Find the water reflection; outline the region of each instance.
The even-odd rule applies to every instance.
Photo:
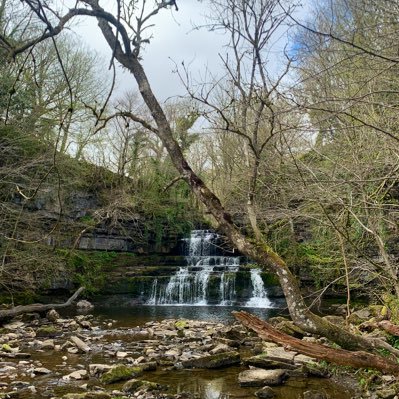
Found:
[[[117,320],[122,325],[141,325],[150,321],[160,321],[166,319],[180,319],[178,318],[201,320],[225,323],[235,321],[231,312],[234,310],[241,310],[241,307],[225,306],[197,306],[193,307],[187,306],[133,306],[129,307],[113,306],[103,306],[100,304],[91,311],[93,315]],[[284,308],[277,307],[264,309],[258,308],[247,308],[246,306],[245,310],[265,319],[278,315],[286,314]]]

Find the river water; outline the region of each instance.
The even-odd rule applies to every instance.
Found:
[[[105,301],[96,304],[95,308],[89,312],[104,322],[112,322],[115,330],[139,326],[151,321],[159,321],[167,319],[192,319],[219,322],[226,324],[234,321],[231,311],[243,309],[265,319],[278,315],[288,315],[283,303],[272,303],[273,308],[263,309],[257,308],[222,306],[111,306]],[[145,379],[170,386],[169,392],[174,393],[188,392],[197,394],[199,399],[256,399],[255,392],[260,388],[240,387],[237,380],[238,373],[248,368],[244,366],[235,366],[226,369],[206,370],[160,370],[146,373]],[[331,379],[319,378],[304,378],[290,378],[281,386],[272,388],[276,395],[274,399],[303,399],[305,392],[313,391],[325,396],[317,396],[317,398],[330,399],[349,399],[353,397],[353,391],[346,386]]]
[[[265,309],[233,306],[173,306],[169,305],[161,306],[145,306],[141,305],[135,306],[126,306],[108,305],[101,300],[90,313],[97,317],[114,319],[118,326],[129,327],[138,326],[150,321],[159,321],[167,319],[191,319],[226,323],[235,321],[231,311],[240,310],[244,310],[252,313],[264,319],[280,315],[286,316],[287,312],[282,302],[274,304],[275,308],[269,308]]]

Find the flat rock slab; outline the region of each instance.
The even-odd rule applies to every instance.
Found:
[[[305,365],[311,363],[315,363],[316,361],[317,360],[313,358],[302,354],[299,354],[294,357],[294,363],[297,365]]]
[[[209,369],[220,368],[229,366],[240,363],[240,356],[238,352],[234,351],[229,352],[221,353],[213,355],[209,355],[193,359],[186,360],[182,362],[183,367],[188,368],[202,368]]]
[[[274,360],[270,359],[266,353],[264,353],[259,355],[244,359],[243,362],[245,365],[252,366],[257,368],[274,369],[278,368],[279,369],[295,369],[297,366],[292,363],[288,360],[289,361],[284,361]]]
[[[271,386],[276,385],[281,385],[287,377],[287,372],[283,369],[267,370],[254,368],[249,370],[244,371],[239,374],[238,379],[240,386],[247,386],[262,387],[267,385]]]
[[[289,363],[293,364],[294,362],[294,358],[297,354],[297,352],[291,351],[287,351],[283,348],[281,347],[277,347],[275,348],[271,348],[267,349],[267,357],[271,360],[280,361],[285,363]]]

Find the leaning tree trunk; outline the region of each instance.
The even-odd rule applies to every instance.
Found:
[[[175,167],[182,177],[189,185],[192,191],[214,217],[221,229],[231,242],[240,252],[274,273],[278,278],[284,293],[292,320],[305,331],[322,335],[348,349],[361,349],[372,350],[376,347],[383,347],[389,350],[394,349],[380,340],[368,340],[360,336],[355,336],[348,331],[335,325],[316,315],[309,310],[301,294],[297,280],[290,271],[285,262],[272,249],[267,243],[244,236],[234,224],[230,215],[223,207],[220,201],[216,196],[196,174],[188,164],[178,144],[174,138],[170,125],[162,109],[151,88],[143,67],[133,52],[123,50],[107,20],[99,17],[98,24],[116,59],[132,73],[139,87],[140,92],[158,128],[153,130],[161,140],[168,152]],[[100,15],[105,11],[94,1],[85,0]],[[130,46],[126,39],[125,47]]]

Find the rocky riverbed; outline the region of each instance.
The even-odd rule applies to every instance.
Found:
[[[150,322],[134,327],[115,327],[113,320],[102,320],[89,315],[79,315],[72,318],[61,318],[53,309],[44,317],[37,314],[26,314],[3,325],[0,337],[0,398],[63,398],[68,399],[149,398],[186,398],[219,399],[235,398],[334,399],[359,398],[363,395],[352,385],[348,388],[341,379],[339,384],[313,359],[262,340],[237,323],[225,324],[216,322],[179,319],[170,319],[159,322]]]

